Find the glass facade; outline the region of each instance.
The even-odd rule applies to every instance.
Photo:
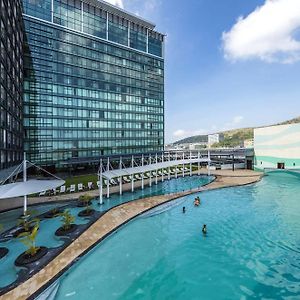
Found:
[[[0,0],[0,170],[20,163],[22,159],[23,145],[22,107],[23,73],[23,29],[21,3],[19,0]]]
[[[24,95],[24,121],[26,132],[25,148],[31,161],[44,165],[54,165],[59,166],[61,162],[74,157],[90,157],[102,155],[150,152],[163,150],[164,144],[164,79],[163,36],[142,24],[133,23],[131,19],[118,16],[102,5],[92,5],[78,0],[53,0],[53,13],[50,2],[42,0],[24,0],[24,16],[26,33]]]

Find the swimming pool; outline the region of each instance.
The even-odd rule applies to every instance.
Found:
[[[300,299],[300,179],[291,175],[277,174],[264,177],[260,183],[249,186],[211,191],[201,193],[202,205],[198,208],[193,207],[193,195],[184,197],[180,206],[176,206],[160,214],[155,214],[139,217],[108,238],[72,267],[60,280],[60,285],[56,299],[214,299]],[[208,224],[208,233],[206,237],[201,234],[202,224]],[[182,205],[186,205],[186,214],[182,213]]]
[[[192,189],[201,186],[210,182],[214,178],[207,176],[193,176],[191,177],[183,177],[176,179],[166,180],[150,187],[146,187],[144,190],[138,189],[133,193],[129,192],[124,193],[122,196],[115,194],[108,199],[104,199],[104,204],[98,207],[98,199],[93,200],[93,208],[98,211],[105,211],[117,205],[143,197]],[[0,242],[0,247],[5,247],[9,249],[8,255],[4,258],[0,260],[0,289],[5,287],[17,280],[20,269],[14,266],[14,262],[17,257],[26,250],[24,245],[20,243],[17,239],[12,239],[6,242]],[[43,219],[40,224],[39,234],[36,242],[37,246],[45,246],[49,248],[55,248],[63,245],[64,241],[53,234],[61,225],[60,218],[55,218],[53,219]],[[0,224],[3,224],[5,229],[8,229],[16,225],[17,219],[22,214],[22,209],[18,209],[7,212],[0,213]],[[30,209],[35,211],[35,216],[62,204],[46,204],[32,207]],[[71,205],[70,212],[76,217],[75,224],[85,224],[90,221],[86,218],[81,218],[76,215],[84,208],[73,207]]]

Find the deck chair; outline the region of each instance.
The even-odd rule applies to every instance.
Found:
[[[64,185],[60,187],[60,192],[61,194],[66,192],[66,185],[65,187]]]
[[[70,193],[75,192],[76,188],[75,184],[72,184],[70,187]]]
[[[78,191],[83,191],[84,189],[84,187],[82,183],[79,183],[78,186]]]
[[[93,182],[88,182],[88,188],[89,190],[93,189]]]
[[[111,179],[110,182],[112,185],[117,185],[117,182],[113,179]]]
[[[43,191],[39,193],[40,198],[41,196],[45,196],[46,195],[46,191]]]

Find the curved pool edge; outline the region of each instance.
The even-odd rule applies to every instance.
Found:
[[[0,299],[33,299],[39,295],[55,282],[56,280],[81,258],[118,229],[134,219],[152,209],[166,203],[191,194],[223,188],[248,185],[260,181],[264,174],[253,172],[247,172],[247,176],[242,172],[235,172],[235,176],[215,174],[215,180],[203,186],[187,191],[144,198],[121,204],[109,210],[75,240],[62,252],[45,266],[45,267],[26,281],[22,283],[18,286],[2,295]]]

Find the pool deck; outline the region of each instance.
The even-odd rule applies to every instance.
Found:
[[[0,297],[1,300],[22,299],[34,298],[44,289],[51,284],[74,263],[106,237],[123,225],[130,221],[141,214],[155,207],[178,198],[195,193],[222,188],[246,185],[254,183],[260,180],[264,174],[248,170],[224,171],[212,171],[211,174],[216,176],[216,180],[206,186],[197,188],[192,190],[164,195],[150,197],[129,202],[123,204],[115,207],[109,210],[73,242],[62,252],[40,271],[27,280],[12,290]]]

